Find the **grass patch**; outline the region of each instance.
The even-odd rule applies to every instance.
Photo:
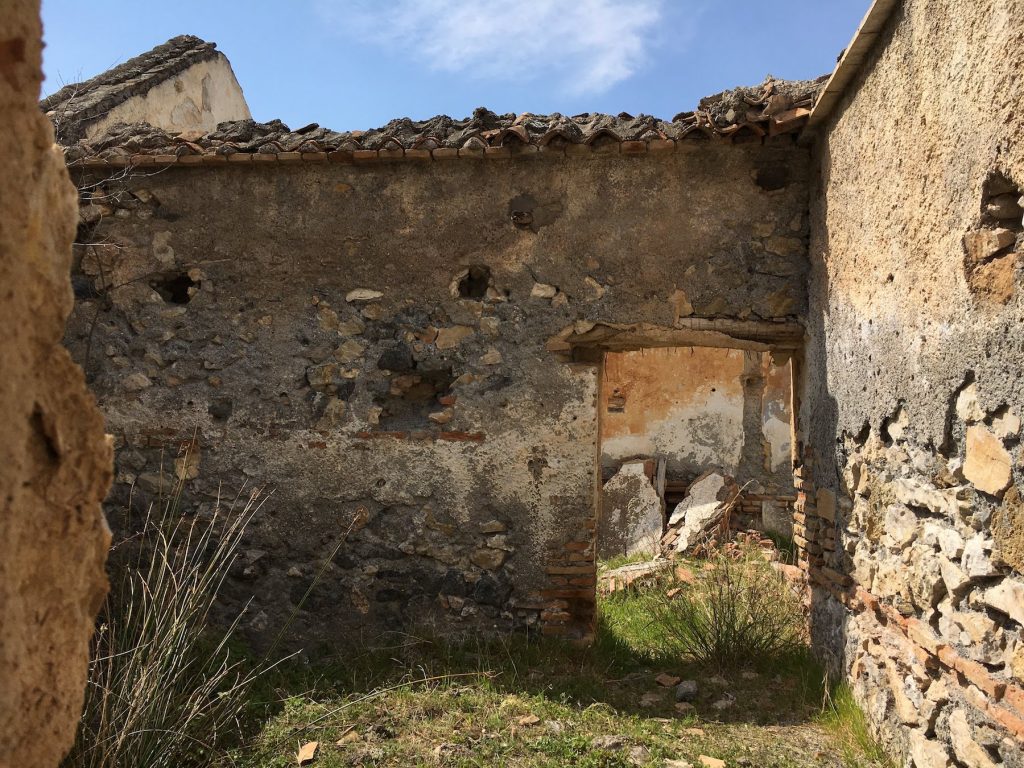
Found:
[[[798,768],[884,765],[864,742],[840,743],[834,735],[853,711],[837,709],[833,721],[822,716],[823,673],[802,645],[763,662],[719,673],[663,644],[664,631],[651,607],[664,601],[665,583],[655,587],[616,593],[601,599],[595,643],[587,648],[556,641],[535,641],[521,635],[454,643],[428,636],[394,635],[378,638],[375,645],[348,651],[316,668],[289,662],[259,682],[262,697],[251,711],[254,735],[223,764],[247,768],[294,765],[299,746],[315,740],[319,745],[313,766],[513,766],[525,768],[572,766],[661,768],[667,760],[685,760],[698,765],[702,754],[726,760],[728,765]],[[655,682],[660,672],[698,681],[700,691],[691,708],[677,709],[673,689]]]
[[[848,765],[853,766],[882,766],[886,768],[895,768],[895,764],[887,756],[871,734],[867,719],[854,698],[852,691],[847,684],[841,683],[831,694],[823,712],[817,720],[829,731]]]

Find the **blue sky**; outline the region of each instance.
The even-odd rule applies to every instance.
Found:
[[[177,0],[173,4],[131,0],[43,0],[45,95],[66,84],[88,78],[178,34],[193,34],[214,42],[229,57],[256,120],[279,118],[295,128],[313,121],[338,130],[372,128],[402,115],[421,120],[440,113],[462,118],[481,105],[498,112],[578,113],[587,111],[645,113],[668,119],[695,106],[700,97],[735,86],[758,84],[767,75],[802,80],[829,72],[869,6],[869,0],[495,0],[252,0],[242,3]]]

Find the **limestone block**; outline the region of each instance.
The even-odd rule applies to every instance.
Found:
[[[981,745],[976,742],[965,709],[957,708],[952,711],[948,721],[953,749],[958,760],[969,768],[996,768],[997,764],[992,760],[989,754]]]
[[[886,511],[884,519],[884,526],[883,543],[891,549],[901,550],[908,546],[916,537],[918,533],[918,521],[916,516],[903,505],[890,505]]]
[[[978,401],[977,383],[973,382],[963,388],[958,394],[956,402],[956,412],[959,418],[964,421],[969,423],[982,421],[985,417],[985,413]]]
[[[984,426],[971,426],[967,432],[966,460],[964,467],[964,475],[978,489],[991,495],[999,496],[1006,490],[1011,481],[1011,457],[999,439]]]
[[[921,732],[915,730],[910,737],[910,752],[915,768],[952,768],[953,763],[947,750],[938,741],[930,740]]]
[[[654,555],[658,553],[664,525],[664,504],[645,472],[644,461],[625,462],[620,469],[604,486],[602,494],[600,530],[598,538],[601,557],[607,557],[640,553]]]
[[[982,591],[980,598],[983,603],[1007,615],[1014,621],[1024,627],[1024,582],[1014,579],[1007,578],[997,585]]]

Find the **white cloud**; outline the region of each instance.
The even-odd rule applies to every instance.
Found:
[[[663,15],[664,0],[506,0],[469,2],[449,0],[315,0],[321,17],[338,31],[374,41],[393,55],[409,54],[436,70],[491,79],[530,81],[551,77],[565,90],[581,94],[598,93],[631,76],[645,64]]]

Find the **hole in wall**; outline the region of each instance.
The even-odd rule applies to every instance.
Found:
[[[755,183],[762,189],[766,191],[775,191],[784,188],[788,183],[789,171],[787,166],[781,164],[765,166],[757,170],[755,178]]]
[[[475,299],[485,298],[490,281],[491,273],[490,268],[484,265],[471,265],[468,269],[467,274],[458,282],[458,291],[460,298]]]
[[[187,273],[176,273],[151,280],[150,285],[161,297],[165,302],[182,305],[190,302],[194,291],[189,290],[198,287],[198,283],[190,278]]]

